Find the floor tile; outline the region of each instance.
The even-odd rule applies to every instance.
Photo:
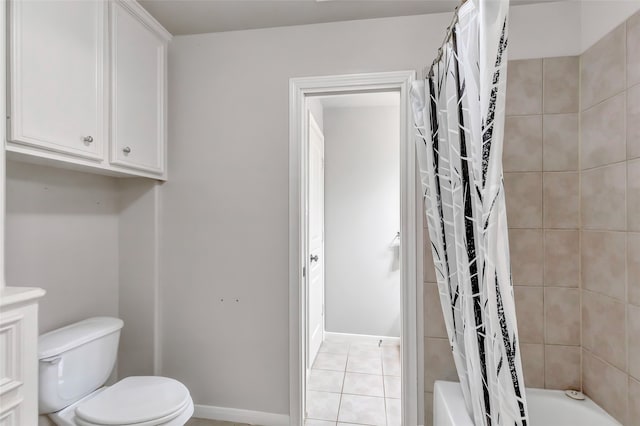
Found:
[[[383,370],[384,375],[391,376],[401,376],[401,364],[399,358],[383,356],[382,360]]]
[[[397,344],[393,344],[395,345],[390,345],[382,346],[383,356],[390,357],[397,357],[397,359],[400,359],[400,346]]]
[[[338,416],[338,411],[340,404],[340,399],[341,395],[338,393],[333,393],[313,391],[307,391],[307,402],[306,406],[308,419],[336,421]]]
[[[327,336],[320,349],[309,378],[307,407],[308,417],[304,426],[400,426],[401,418],[401,364],[400,347],[397,341],[388,341],[379,346],[377,342],[362,338],[354,338],[347,336]],[[231,424],[189,424],[189,426],[235,426]]]
[[[351,344],[349,351],[349,356],[360,356],[373,357],[377,356],[380,357],[382,353],[382,348],[374,344]]]
[[[354,356],[349,356],[347,364],[347,371],[356,373],[373,374],[382,375],[382,365],[380,357],[374,357],[368,356],[356,355]]]
[[[347,372],[344,381],[344,386],[342,392],[344,394],[349,394],[384,397],[384,389],[382,376],[378,375],[364,374]]]
[[[336,422],[331,421],[319,420],[307,419],[305,422],[305,426],[334,426]]]
[[[342,397],[338,419],[341,422],[353,423],[365,425],[386,426],[385,402],[384,398],[372,397],[367,396],[349,395],[344,394]]]
[[[312,369],[310,375],[307,385],[308,390],[341,393],[344,379],[344,372],[340,371],[336,371],[316,369]]]
[[[184,426],[234,426],[234,423],[217,420],[213,420],[196,418],[190,418]]]
[[[319,352],[324,353],[343,354],[347,354],[350,348],[350,344],[347,342],[336,342],[324,341],[320,347]]]
[[[397,399],[401,398],[401,378],[393,376],[384,376],[384,389],[386,398],[397,398]]]
[[[318,369],[340,371],[344,371],[346,366],[347,358],[347,354],[318,353],[315,361],[313,367],[314,369]]]
[[[387,422],[387,426],[401,426],[401,401],[398,399],[390,399],[385,399],[386,406]]]

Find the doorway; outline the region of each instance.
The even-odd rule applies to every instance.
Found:
[[[422,230],[421,216],[417,210],[415,156],[412,121],[409,115],[408,92],[414,71],[296,79],[291,79],[290,128],[290,419],[292,425],[319,424],[323,421],[383,425],[417,425],[423,408],[421,320],[421,286],[417,285],[421,270],[417,232]],[[336,162],[335,145],[329,145],[330,173],[325,177],[328,140],[324,131],[325,117],[317,108],[318,104],[333,107],[325,119],[343,121],[347,127],[360,120],[360,130],[369,130],[370,144],[383,128],[375,127],[392,114],[388,137],[379,137],[383,152],[377,152],[379,163],[362,144],[352,144],[351,153]],[[356,211],[367,208],[383,186],[386,198],[375,210],[388,210],[388,215],[381,217]],[[336,126],[328,126],[331,143],[346,144],[353,138],[335,131]],[[358,178],[350,179],[348,168],[359,160],[363,171]],[[373,191],[372,179],[385,180]],[[357,106],[382,107],[356,112]],[[345,202],[359,194],[366,194],[362,199]],[[382,177],[385,166],[390,166],[391,173]],[[344,115],[348,107],[352,116]],[[375,109],[379,116],[369,115]]]

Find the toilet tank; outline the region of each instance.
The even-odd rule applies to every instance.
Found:
[[[121,319],[109,317],[97,317],[84,320],[47,333],[40,336],[38,342],[39,372],[39,414],[45,414],[58,411],[72,404],[102,386],[110,376],[116,362],[120,331],[124,323]]]

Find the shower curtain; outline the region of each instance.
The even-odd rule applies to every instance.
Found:
[[[412,89],[412,101],[417,131],[417,150],[432,252],[446,327],[467,408],[476,425],[528,425],[528,420],[510,268],[507,224],[502,173],[502,156],[505,107],[508,0],[469,0],[458,9],[458,19],[451,36],[442,47],[442,56],[426,79],[415,83]]]

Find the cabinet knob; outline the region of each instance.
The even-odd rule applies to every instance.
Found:
[[[128,147],[124,147],[123,149],[123,153],[125,154],[129,154],[131,152],[131,148],[127,146]]]
[[[93,141],[93,137],[91,136],[85,136],[83,139],[84,142],[88,143],[92,143]]]

